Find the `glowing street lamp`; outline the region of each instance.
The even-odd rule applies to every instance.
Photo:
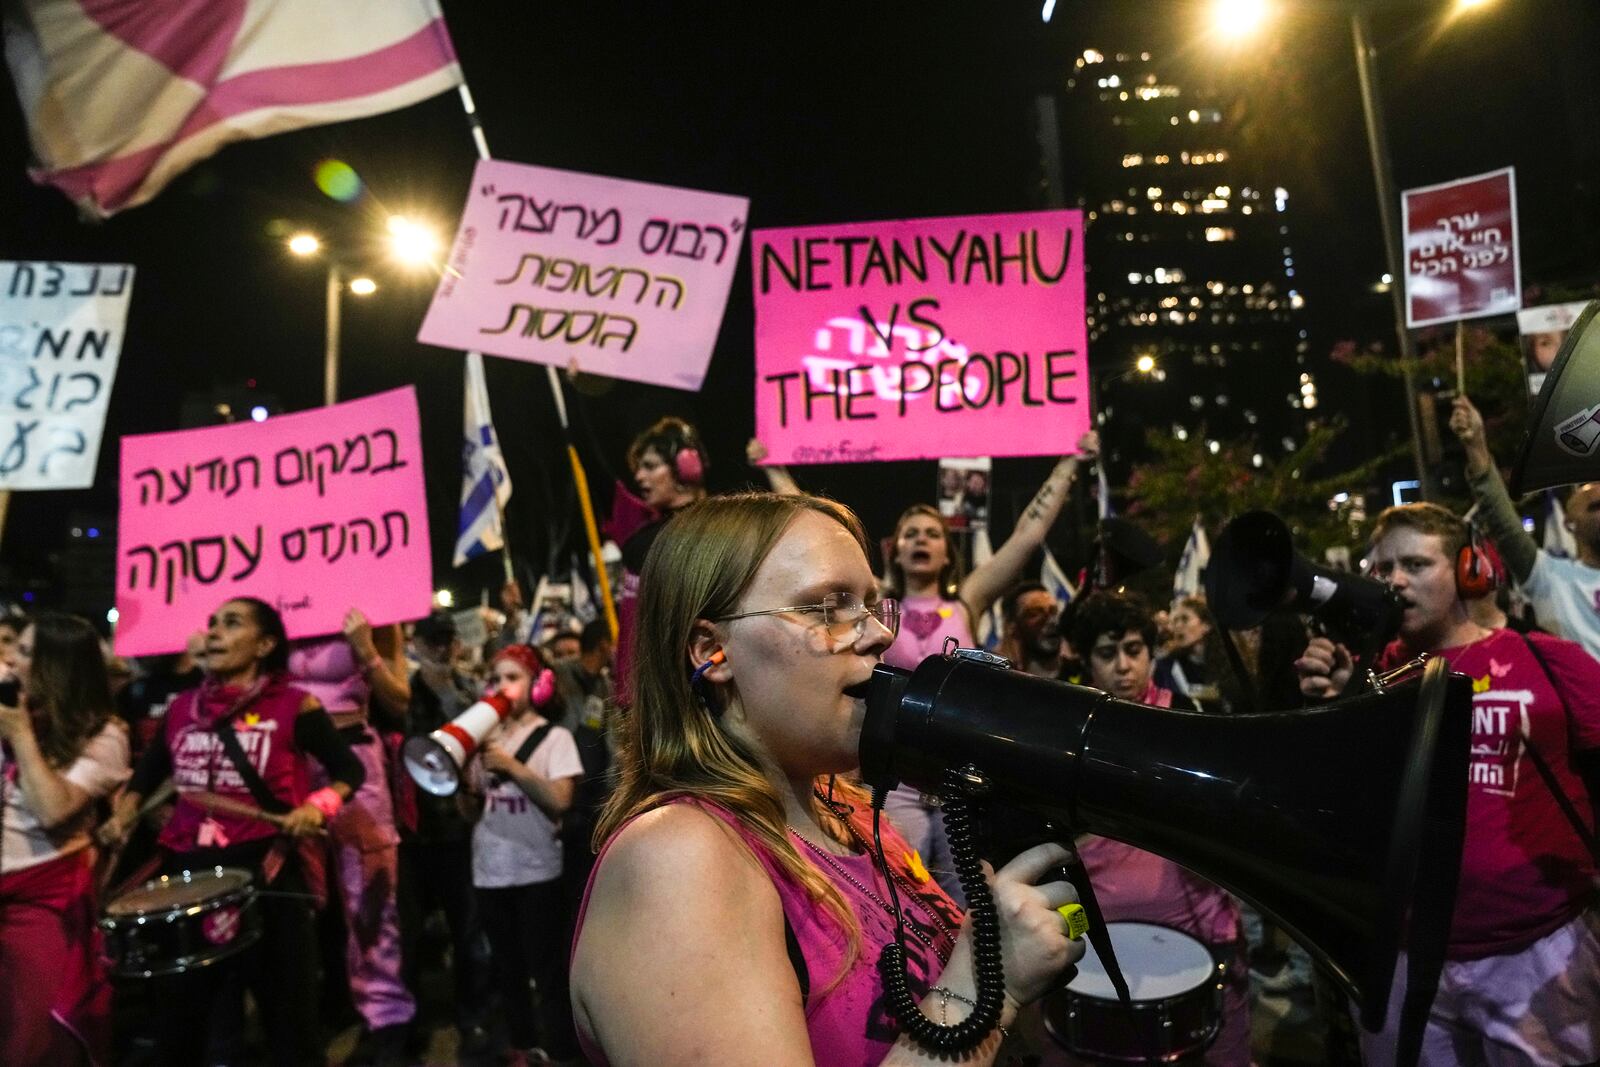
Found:
[[[1267,0],[1213,0],[1209,18],[1213,31],[1224,38],[1234,41],[1239,41],[1252,36],[1262,28],[1271,13]]]
[[[300,257],[309,257],[317,253],[321,248],[321,242],[316,235],[308,232],[299,232],[290,237],[286,244],[291,253]]]
[[[1153,372],[1156,366],[1154,357],[1149,354],[1143,354],[1137,358],[1135,366],[1139,373],[1147,375]]]
[[[349,284],[349,289],[352,294],[359,296],[368,296],[377,291],[378,287],[374,279],[366,276],[359,276],[352,279]]]
[[[442,246],[442,242],[437,232],[428,225],[402,215],[391,215],[387,220],[390,254],[403,264],[411,267],[433,265]]]

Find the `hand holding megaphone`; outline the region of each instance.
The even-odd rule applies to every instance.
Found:
[[[1346,689],[1354,669],[1352,656],[1346,647],[1327,638],[1313,637],[1299,659],[1293,661],[1299,680],[1299,687],[1302,694],[1314,700],[1333,700]]]
[[[407,771],[420,788],[436,796],[446,797],[454,794],[459,787],[462,768],[473,756],[491,729],[511,714],[513,702],[497,692],[485,695],[450,722],[429,734],[414,736],[405,743],[402,754]]]

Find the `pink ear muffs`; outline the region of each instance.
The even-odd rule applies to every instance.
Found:
[[[695,485],[703,484],[704,479],[704,462],[697,448],[691,446],[684,448],[678,452],[673,462],[674,472],[679,481],[684,484]]]
[[[556,680],[553,670],[545,667],[537,676],[530,689],[530,702],[534,708],[541,709],[551,703],[556,693]]]

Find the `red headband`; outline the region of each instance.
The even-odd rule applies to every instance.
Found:
[[[531,678],[536,678],[545,666],[536,650],[527,644],[513,644],[502,649],[491,659],[491,665],[504,660],[511,660],[524,668]]]

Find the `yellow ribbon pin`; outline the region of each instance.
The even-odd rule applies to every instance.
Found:
[[[930,880],[931,876],[917,850],[913,849],[906,855],[910,874],[918,884],[925,884]]]
[[[1079,940],[1088,931],[1090,924],[1085,910],[1079,903],[1068,903],[1056,909],[1066,922],[1069,936],[1074,940]]]

